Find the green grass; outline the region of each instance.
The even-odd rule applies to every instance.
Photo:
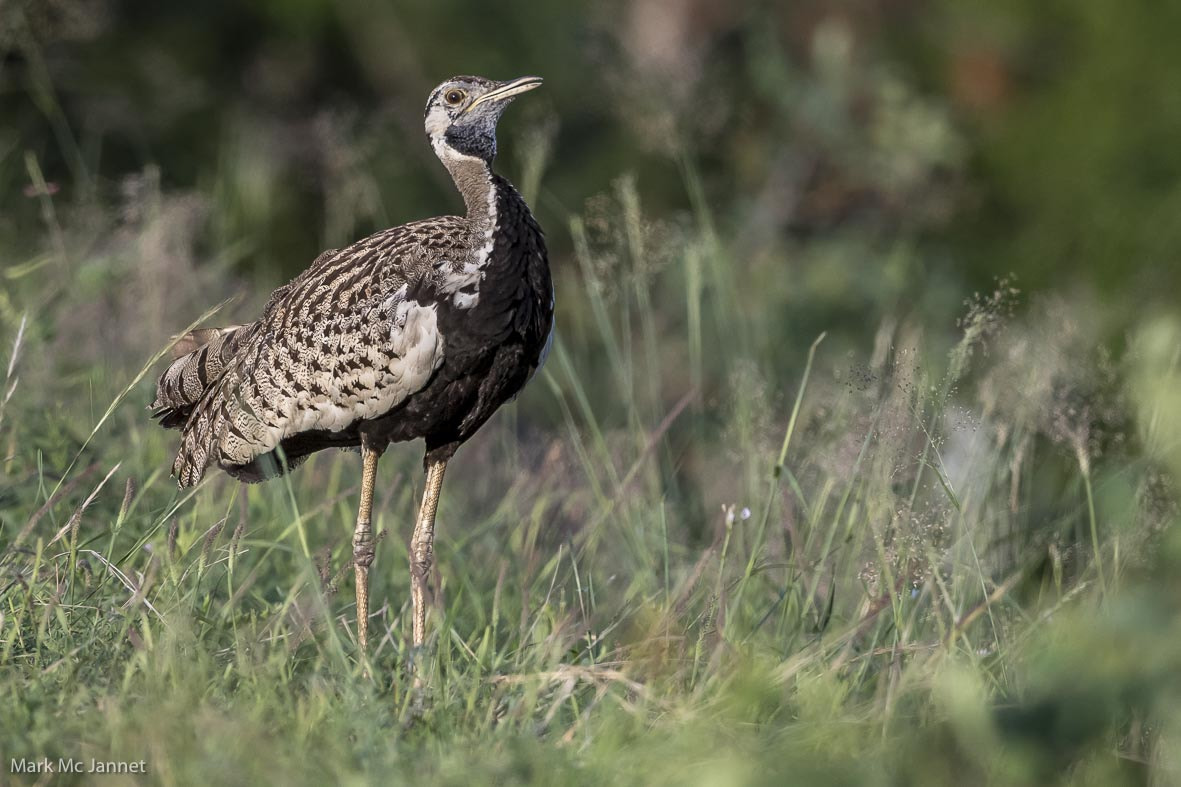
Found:
[[[687,167],[697,217],[673,228],[645,217],[635,182],[627,180],[569,225],[575,254],[559,272],[560,335],[545,372],[452,463],[439,512],[438,585],[428,648],[409,648],[407,542],[421,482],[419,447],[393,449],[382,462],[375,519],[383,537],[373,572],[372,679],[365,679],[356,649],[349,555],[360,463],[354,454],[322,454],[285,479],[247,488],[215,475],[193,492],[178,493],[166,472],[177,438],[154,427],[144,409],[166,336],[227,291],[187,255],[183,205],[149,188],[139,223],[71,226],[44,191],[45,255],[5,271],[0,311],[5,333],[0,434],[0,751],[5,783],[44,783],[35,775],[9,774],[10,758],[147,760],[147,777],[112,777],[104,783],[535,783],[720,784],[1175,783],[1181,776],[1178,705],[1181,644],[1175,490],[1181,471],[1181,323],[1147,318],[1117,362],[1100,352],[1077,303],[1037,300],[1023,317],[1010,314],[1019,295],[1006,283],[969,303],[957,338],[909,318],[885,320],[876,335],[787,336],[766,280],[746,275],[709,215]]]

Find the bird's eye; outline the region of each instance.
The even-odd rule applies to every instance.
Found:
[[[462,102],[466,95],[464,91],[457,89],[452,89],[445,94],[445,101],[451,105],[457,105]]]

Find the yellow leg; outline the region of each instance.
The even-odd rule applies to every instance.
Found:
[[[355,572],[355,580],[358,642],[362,653],[367,652],[369,597],[368,573],[375,556],[375,540],[371,524],[372,503],[378,463],[381,453],[363,439],[361,448],[363,465],[360,506],[353,541],[353,561]]]
[[[434,523],[445,469],[447,461],[434,461],[428,465],[424,493],[410,545],[411,596],[413,611],[413,646],[418,647],[425,642],[427,585],[433,565],[434,551]]]

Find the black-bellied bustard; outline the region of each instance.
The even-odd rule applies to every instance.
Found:
[[[182,488],[195,485],[211,464],[244,481],[261,481],[295,466],[313,452],[330,447],[360,447],[362,459],[361,495],[353,542],[359,644],[363,653],[368,639],[368,574],[376,549],[371,514],[378,459],[391,442],[425,439],[425,488],[410,544],[414,646],[425,642],[428,579],[433,565],[434,523],[445,467],[456,451],[501,405],[515,397],[545,359],[553,331],[553,289],[542,233],[521,195],[492,169],[499,116],[514,97],[542,84],[537,76],[502,82],[462,75],[444,82],[429,95],[424,125],[430,142],[463,197],[467,215],[427,219],[381,231],[348,247],[322,253],[307,270],[272,294],[259,320],[236,328],[195,330],[176,345],[184,351],[159,378],[154,408],[162,426],[181,429],[184,437],[172,470]]]

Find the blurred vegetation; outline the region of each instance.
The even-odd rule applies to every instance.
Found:
[[[1087,0],[965,5],[954,0],[726,4],[689,0],[574,5],[296,1],[180,3],[121,0],[0,1],[0,701],[2,755],[148,759],[151,783],[491,782],[1169,784],[1181,782],[1181,607],[1177,491],[1181,476],[1181,222],[1181,107],[1178,9]],[[386,225],[457,210],[460,201],[424,140],[420,112],[430,87],[454,73],[547,78],[502,121],[500,169],[521,187],[547,230],[557,282],[559,337],[543,375],[459,454],[440,511],[440,598],[428,652],[411,652],[405,630],[407,526],[421,482],[417,449],[393,450],[382,465],[376,586],[374,681],[364,680],[356,659],[346,569],[359,471],[354,456],[322,454],[284,481],[246,489],[219,477],[180,495],[166,474],[176,437],[155,428],[144,409],[166,340],[228,297],[213,322],[250,320],[270,291],[317,255]]]
[[[197,193],[208,202],[194,241],[252,281],[272,283],[295,274],[320,251],[408,218],[455,210],[450,184],[422,139],[419,115],[426,91],[451,73],[544,73],[551,87],[508,117],[504,168],[521,178],[523,148],[546,152],[524,186],[543,185],[534,202],[559,254],[570,251],[565,219],[622,173],[634,174],[648,204],[660,216],[692,206],[683,171],[691,163],[719,228],[742,245],[743,276],[771,279],[786,307],[784,331],[812,333],[833,323],[868,326],[903,306],[946,319],[956,312],[962,292],[987,288],[994,277],[1017,272],[1023,289],[1093,289],[1111,309],[1113,336],[1147,304],[1166,305],[1181,285],[1179,209],[1181,153],[1172,141],[1181,122],[1181,59],[1170,44],[1181,11],[1100,0],[966,5],[949,0],[725,5],[698,0],[550,7],[512,0],[489,14],[461,2],[384,4],[367,2],[147,3],[113,0],[10,0],[0,17],[0,117],[0,242],[15,261],[39,240],[24,229],[39,222],[39,201],[28,198],[27,152],[70,206],[119,203],[129,176],[155,167],[166,189]]]

